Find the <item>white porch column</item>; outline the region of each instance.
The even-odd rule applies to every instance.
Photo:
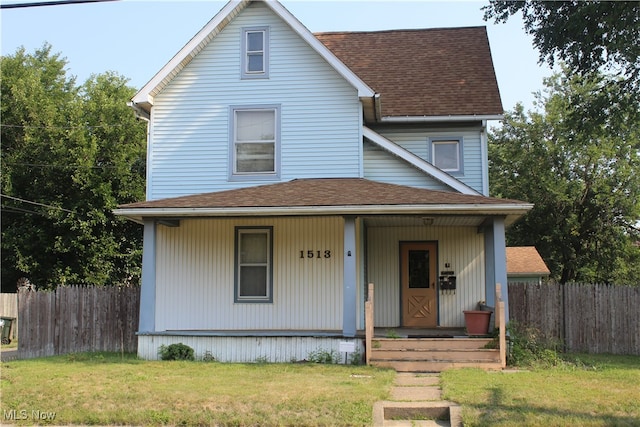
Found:
[[[355,217],[344,217],[344,250],[343,297],[343,335],[346,337],[352,337],[356,335],[357,323],[357,274],[356,251],[356,232]]]
[[[505,319],[508,323],[509,318],[508,295],[508,289],[506,265],[506,254],[505,223],[503,217],[497,217],[493,219],[492,224],[485,228],[485,296],[487,305],[495,307],[495,284],[499,282],[502,286],[502,299],[505,304]]]
[[[140,302],[139,323],[138,333],[155,332],[155,312],[156,290],[156,224],[155,220],[144,220],[143,248],[141,288]]]

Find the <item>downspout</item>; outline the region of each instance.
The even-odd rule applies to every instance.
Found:
[[[375,93],[373,97],[374,109],[375,122],[379,122],[382,120],[381,105],[380,95],[379,93]]]
[[[490,193],[489,190],[489,182],[488,159],[488,147],[487,124],[487,120],[482,120],[482,126],[480,135],[481,141],[481,157],[482,161],[481,163],[483,184],[482,185],[482,194],[488,197]]]

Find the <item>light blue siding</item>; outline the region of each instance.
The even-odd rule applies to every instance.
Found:
[[[265,180],[229,182],[229,106],[271,104],[281,104],[281,181],[309,177],[359,177],[361,173],[361,149],[360,108],[357,91],[278,17],[258,1],[247,8],[234,20],[155,97],[152,115],[150,161],[151,172],[148,200],[223,190],[259,184],[265,184]],[[251,26],[269,26],[269,79],[241,80],[241,41],[242,29]]]
[[[405,162],[372,143],[364,141],[364,178],[375,181],[409,186],[433,190],[448,191],[452,190],[448,186],[428,176],[423,172]]]
[[[431,162],[429,138],[462,138],[463,152],[463,162],[464,169],[463,174],[455,174],[456,178],[482,194],[483,188],[483,177],[481,143],[481,127],[472,128],[468,127],[457,130],[449,128],[445,129],[421,129],[393,130],[375,129],[378,133],[394,142],[400,146],[427,161]],[[421,181],[416,179],[415,173],[410,172],[411,167],[404,162],[399,161],[389,162],[385,171],[381,160],[381,154],[373,151],[381,151],[368,149],[365,145],[365,177],[382,181],[434,189],[449,189],[442,184],[436,182],[435,187],[431,187],[430,184],[424,184],[424,178],[422,178],[422,184],[418,185]],[[398,180],[394,180],[394,176],[398,176]]]

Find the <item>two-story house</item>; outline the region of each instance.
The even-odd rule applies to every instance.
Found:
[[[301,360],[317,349],[337,351],[340,343],[352,343],[361,353],[367,283],[375,283],[375,328],[443,328],[464,326],[463,310],[474,309],[480,299],[493,303],[496,282],[507,284],[504,229],[532,207],[529,203],[488,197],[487,120],[500,120],[503,113],[485,27],[313,34],[277,1],[231,1],[166,64],[133,98],[130,106],[148,122],[147,201],[121,206],[116,213],[145,225],[138,353],[142,358],[155,359],[160,345],[182,342],[193,347],[199,356],[208,351],[220,361]]]

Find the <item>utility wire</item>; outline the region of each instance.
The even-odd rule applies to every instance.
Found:
[[[33,129],[97,129],[103,129],[124,127],[131,125],[125,124],[116,124],[94,125],[69,125],[65,126],[47,125],[20,125],[4,124],[0,124],[0,127],[7,128]]]
[[[15,166],[37,168],[54,168],[67,169],[71,168],[82,169],[109,170],[107,169],[119,169],[121,166],[113,165],[104,165],[100,166],[96,165],[90,166],[86,165],[72,164],[63,165],[57,164],[46,164],[24,163],[5,163],[5,166]],[[133,163],[143,161],[143,159],[139,158],[132,161],[135,162]],[[130,165],[131,169],[133,169],[133,165]]]
[[[26,8],[30,7],[53,6],[75,4],[92,3],[106,2],[115,1],[119,0],[54,0],[52,1],[44,1],[34,2],[22,3],[0,4],[0,9]]]
[[[24,203],[35,205],[48,208],[55,209],[70,213],[75,213],[73,211],[59,207],[45,204],[27,200],[3,194],[0,194],[0,197],[6,198]]]
[[[4,213],[29,214],[33,214],[41,216],[49,216],[49,215],[42,212],[39,212],[31,210],[23,209],[11,206],[2,206],[0,210],[4,215]]]

